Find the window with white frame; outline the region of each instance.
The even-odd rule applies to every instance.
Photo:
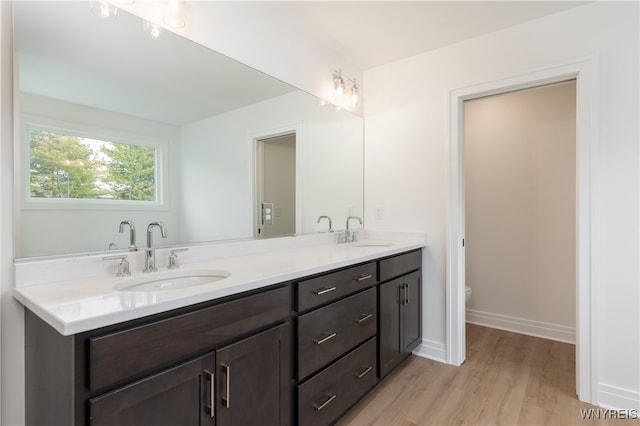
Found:
[[[163,144],[134,136],[113,138],[104,132],[94,129],[89,130],[71,125],[55,126],[30,122],[24,127],[25,153],[28,160],[28,176],[23,176],[26,182],[27,203],[49,207],[66,203],[81,204],[90,204],[94,207],[113,205],[124,206],[162,205],[162,152]]]

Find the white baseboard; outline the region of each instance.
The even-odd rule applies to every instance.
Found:
[[[466,322],[473,324],[495,328],[548,339],[568,343],[575,344],[575,328],[531,320],[469,309],[466,309]]]
[[[427,339],[423,339],[421,343],[413,352],[413,354],[421,357],[433,360],[440,362],[446,363],[446,349],[445,344]]]
[[[617,410],[636,410],[636,415],[640,410],[640,392],[601,383],[600,382],[598,392],[598,403],[600,407]]]

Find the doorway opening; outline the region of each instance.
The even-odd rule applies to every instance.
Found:
[[[465,307],[467,322],[575,344],[576,302],[575,298],[576,182],[576,81],[569,81],[464,101],[463,165],[464,179],[465,248],[465,292],[469,297]]]
[[[296,180],[297,172],[297,153],[296,132],[256,139],[256,169],[255,173],[256,179],[255,189],[256,193],[255,226],[255,238],[270,238],[296,234],[296,220],[297,190]]]
[[[538,347],[562,349],[563,359],[553,357],[547,360],[557,375],[562,375],[562,393],[572,392],[568,384],[574,376],[576,309],[576,81],[571,80],[563,82],[463,101],[463,151],[465,236],[465,297],[467,358],[475,363],[484,356],[474,350],[483,326],[555,341],[546,344],[537,339],[522,339],[509,333],[502,334],[504,339],[513,341],[528,353]],[[510,362],[527,364],[525,360],[515,357]]]
[[[576,169],[575,237],[576,327],[575,333],[576,347],[576,393],[581,401],[597,405],[598,371],[596,345],[598,324],[593,297],[597,292],[592,276],[591,256],[592,250],[591,243],[592,227],[590,218],[592,213],[591,200],[591,184],[592,178],[591,161],[593,116],[597,114],[593,100],[596,95],[596,86],[594,81],[596,57],[584,57],[576,60],[489,82],[450,91],[450,134],[448,152],[446,266],[446,361],[454,365],[461,365],[465,359],[465,252],[464,175],[464,102],[468,100],[563,82],[576,79],[576,147],[575,151]]]

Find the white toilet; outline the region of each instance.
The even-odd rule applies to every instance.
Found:
[[[472,292],[472,291],[471,287],[467,286],[465,286],[465,300],[468,305],[468,301],[469,302]]]

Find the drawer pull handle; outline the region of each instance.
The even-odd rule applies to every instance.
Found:
[[[363,313],[361,318],[356,320],[355,321],[355,322],[360,323],[362,323],[367,320],[371,318],[372,318],[373,314],[369,313],[370,314],[365,314]]]
[[[370,366],[366,368],[361,372],[355,375],[358,379],[362,378],[363,377],[371,371],[373,367],[371,366]]]
[[[329,398],[321,404],[315,403],[312,404],[314,408],[318,411],[322,410],[324,408],[336,398],[338,396],[335,394],[326,394],[325,396],[326,396]]]
[[[337,333],[334,332],[321,339],[315,339],[314,342],[319,345],[326,342],[331,339],[337,336]]]
[[[221,397],[225,407],[226,408],[230,408],[230,366],[227,365],[221,362],[221,366],[225,369],[226,383],[226,396]]]
[[[333,287],[318,289],[313,291],[314,294],[318,295],[322,295],[336,290],[337,289],[334,285]]]
[[[372,278],[372,275],[370,274],[366,275],[361,275],[357,278],[355,279],[358,281],[364,281],[369,279]]]
[[[209,409],[209,414],[211,418],[215,417],[215,374],[207,370],[204,370],[204,372],[208,378],[210,382],[210,393],[209,402],[210,406],[205,407]]]

